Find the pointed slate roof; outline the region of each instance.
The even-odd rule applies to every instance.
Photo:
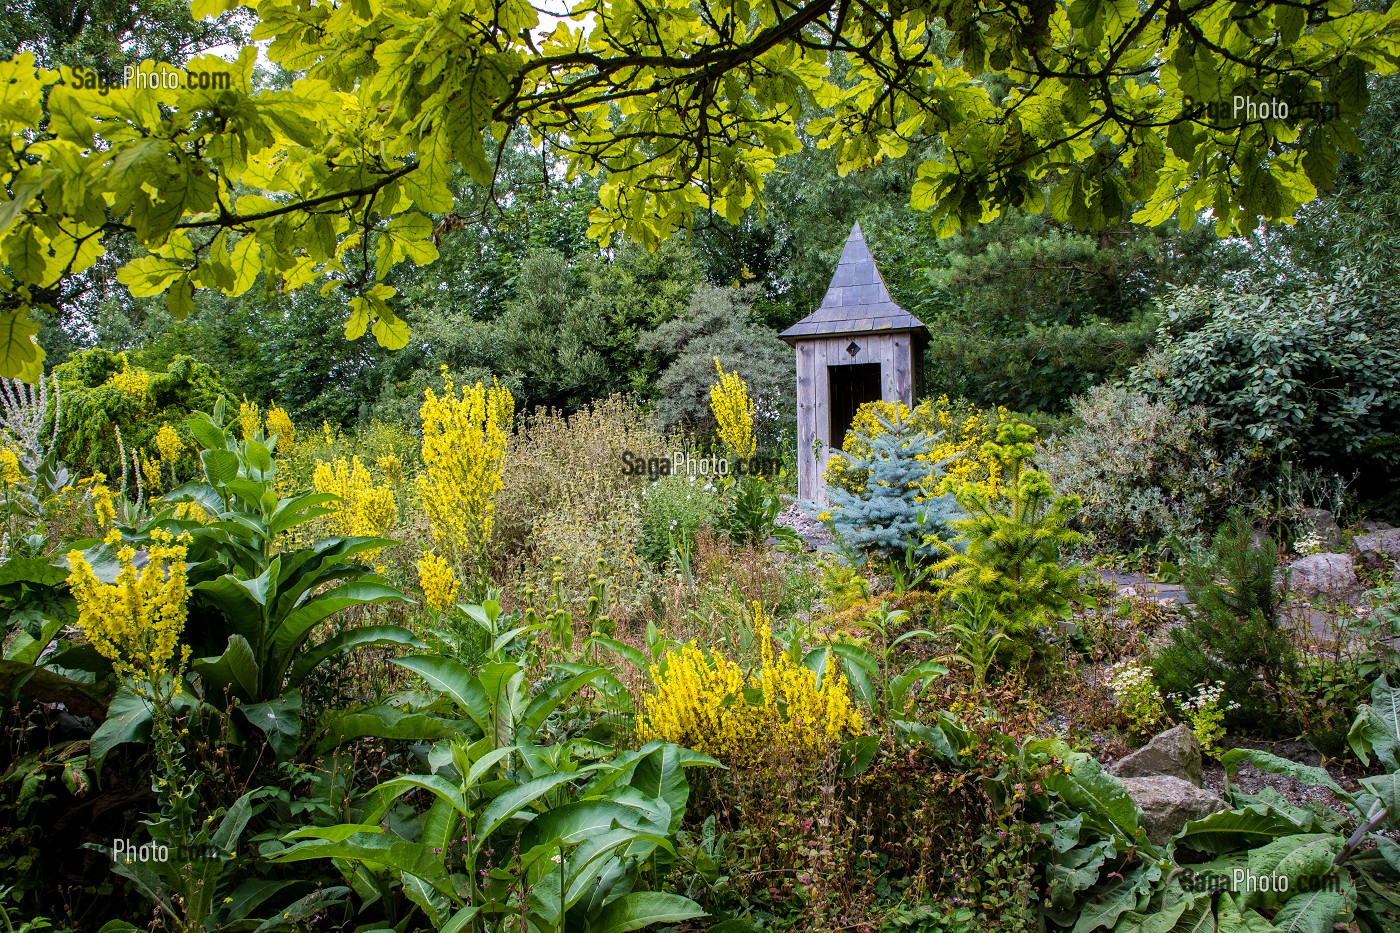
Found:
[[[915,331],[922,337],[927,337],[927,329],[921,321],[894,303],[884,283],[857,221],[848,237],[829,288],[819,308],[810,315],[778,335],[792,345],[805,338],[892,331]]]

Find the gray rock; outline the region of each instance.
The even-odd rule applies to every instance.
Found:
[[[1400,560],[1400,529],[1386,529],[1353,537],[1352,545],[1362,565],[1373,570],[1383,569]]]
[[[1153,738],[1147,745],[1117,761],[1109,768],[1114,775],[1121,778],[1157,776],[1162,775],[1176,777],[1199,787],[1203,785],[1202,751],[1199,742],[1190,727],[1183,724],[1161,733]]]
[[[1213,792],[1205,790],[1177,777],[1159,775],[1123,778],[1121,782],[1142,811],[1142,824],[1150,841],[1158,845],[1163,845],[1189,822],[1226,808],[1224,801]]]
[[[1301,558],[1292,564],[1290,579],[1292,588],[1303,595],[1341,595],[1358,586],[1359,582],[1350,555],[1334,553],[1318,553]]]
[[[1334,553],[1344,551],[1346,547],[1346,539],[1332,512],[1326,509],[1316,508],[1302,510],[1302,516],[1305,524],[1310,527],[1314,535],[1320,542],[1322,551]]]

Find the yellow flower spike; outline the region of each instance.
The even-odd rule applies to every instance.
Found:
[[[426,602],[432,609],[440,611],[446,610],[454,604],[459,585],[451,566],[446,560],[431,552],[424,552],[417,564],[420,582]]]
[[[713,359],[720,381],[710,387],[711,408],[715,418],[720,439],[738,459],[750,459],[756,451],[756,440],[754,432],[754,419],[755,405],[749,395],[747,386],[736,372],[725,373],[717,357]]]
[[[397,453],[391,450],[390,452],[377,458],[375,462],[376,467],[380,472],[392,485],[397,486],[402,484],[404,480],[404,463]]]
[[[770,626],[756,605],[754,627],[760,639],[761,668],[750,677],[722,654],[701,652],[693,643],[669,653],[662,664],[651,666],[651,678],[656,690],[643,698],[638,737],[643,742],[659,738],[695,749],[736,767],[761,766],[770,752],[777,751],[779,756],[812,762],[829,752],[847,736],[860,732],[864,722],[854,706],[846,679],[838,674],[832,658],[819,687],[816,673],[794,663],[785,652],[774,652]],[[751,703],[744,697],[746,687],[758,693],[761,699]]]
[[[155,438],[155,446],[160,459],[168,463],[175,463],[181,455],[185,446],[178,433],[169,423],[165,421],[158,431]]]
[[[99,525],[105,527],[111,524],[115,518],[115,507],[113,493],[106,484],[106,476],[102,473],[94,473],[90,480],[89,492],[95,517]]]
[[[186,547],[190,537],[173,538],[168,532],[158,529],[152,531],[145,565],[139,570],[134,566],[135,549],[129,545],[116,548],[119,571],[112,585],[99,580],[81,551],[74,550],[68,554],[71,571],[67,581],[78,608],[78,625],[96,650],[111,661],[118,674],[141,683],[158,683],[167,673],[177,677],[189,657],[187,647],[177,653],[178,640],[187,619]],[[121,540],[119,531],[112,529],[106,539],[108,546],[116,546]]]
[[[8,485],[15,485],[23,482],[23,475],[20,468],[18,456],[15,451],[7,447],[0,447],[0,483]]]
[[[245,395],[239,405],[239,412],[237,420],[243,439],[250,440],[262,425],[262,417],[260,409],[256,401],[250,401]]]
[[[284,452],[289,451],[295,443],[295,427],[288,412],[280,406],[274,404],[267,412],[265,418],[265,431],[268,436],[276,435],[279,439],[278,445],[279,451]]]
[[[386,487],[378,485],[357,456],[347,462],[343,457],[331,462],[318,461],[313,474],[313,485],[318,492],[331,493],[340,498],[329,506],[333,511],[330,519],[339,533],[348,536],[381,536],[398,521],[397,505],[393,491]],[[363,559],[372,563],[383,549],[374,549],[364,552]]]
[[[495,497],[502,487],[504,459],[514,415],[514,400],[509,390],[494,383],[489,389],[481,383],[458,390],[444,368],[442,397],[427,387],[420,413],[423,429],[422,451],[424,470],[417,477],[417,486],[430,521],[435,542],[456,559],[469,561],[479,572],[484,568],[494,517]]]

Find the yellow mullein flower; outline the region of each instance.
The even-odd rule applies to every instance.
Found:
[[[397,486],[402,484],[404,480],[404,465],[402,459],[392,449],[390,452],[377,458],[375,462],[376,466],[381,473],[392,485]]]
[[[245,395],[239,405],[239,413],[237,419],[241,435],[245,441],[250,440],[262,425],[262,417],[260,409],[256,401],[249,400]]]
[[[185,446],[176,429],[165,421],[157,432],[154,443],[158,454],[161,460],[173,464],[180,458]]]
[[[266,435],[271,436],[276,435],[279,439],[279,450],[284,452],[291,449],[295,440],[295,427],[288,412],[280,406],[274,404],[266,413],[265,419]]]
[[[138,570],[135,565],[135,548],[123,543],[119,532],[114,528],[106,538],[107,545],[115,550],[120,571],[111,585],[100,581],[81,551],[73,550],[68,555],[71,571],[67,581],[78,608],[78,624],[96,651],[111,661],[120,675],[153,684],[169,673],[177,673],[189,655],[186,647],[176,663],[178,641],[187,617],[186,546],[190,539],[184,535],[177,539],[161,529],[153,530],[145,564]]]
[[[106,476],[102,473],[94,473],[90,479],[89,493],[91,500],[94,514],[99,525],[106,528],[115,518],[115,507],[113,493],[106,484]]]
[[[17,453],[8,447],[0,447],[0,484],[15,485],[23,482],[23,475],[21,470]]]
[[[440,398],[430,387],[425,390],[425,401],[420,411],[423,428],[422,450],[424,469],[417,477],[418,488],[437,544],[456,557],[467,559],[480,571],[484,565],[494,517],[494,497],[503,485],[502,473],[509,432],[514,415],[514,400],[509,390],[494,383],[489,389],[481,383],[457,390],[443,368],[444,392]]]
[[[439,611],[446,610],[454,604],[459,585],[451,566],[446,560],[431,552],[424,552],[417,564],[420,583],[426,601],[430,608]]]
[[[139,451],[138,458],[141,474],[149,492],[155,492],[159,490],[161,485],[160,465],[159,460],[149,457],[145,451]]]
[[[343,457],[331,462],[318,461],[313,474],[313,485],[318,492],[335,494],[340,500],[329,506],[334,510],[331,519],[339,533],[348,536],[378,536],[388,530],[397,520],[398,516],[396,501],[392,489],[378,485],[358,457],[352,457],[348,463]],[[380,548],[364,552],[365,559],[372,562],[379,553]]]
[[[650,668],[655,691],[644,697],[637,738],[644,742],[656,737],[695,749],[734,766],[760,765],[770,751],[811,761],[831,751],[842,739],[863,729],[863,719],[853,703],[845,677],[836,672],[834,657],[830,658],[819,685],[816,673],[793,662],[786,653],[774,651],[770,628],[759,607],[755,605],[755,630],[760,635],[761,668],[747,678],[741,668],[717,652],[703,652],[692,643],[668,654],[663,664]],[[762,701],[750,703],[744,697],[746,687],[759,693]]]
[[[752,458],[756,450],[756,441],[754,433],[754,404],[748,393],[747,386],[736,372],[725,373],[717,357],[714,361],[720,380],[710,388],[711,408],[715,418],[720,439],[738,459]]]

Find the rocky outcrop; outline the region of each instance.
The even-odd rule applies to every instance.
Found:
[[[1360,564],[1369,569],[1378,570],[1387,568],[1396,562],[1400,562],[1400,529],[1386,529],[1355,536],[1351,541]]]
[[[1359,583],[1350,555],[1335,553],[1320,553],[1301,558],[1291,565],[1290,583],[1293,589],[1303,595],[1342,595],[1357,587]]]
[[[1212,813],[1226,808],[1224,801],[1217,795],[1180,778],[1166,775],[1122,778],[1121,782],[1142,812],[1142,824],[1150,841],[1157,845],[1164,845],[1190,821],[1201,819]]]
[[[1203,786],[1202,750],[1198,740],[1189,726],[1182,724],[1157,735],[1145,746],[1114,763],[1109,770],[1118,778],[1131,778],[1155,776],[1171,776],[1198,787]]]

